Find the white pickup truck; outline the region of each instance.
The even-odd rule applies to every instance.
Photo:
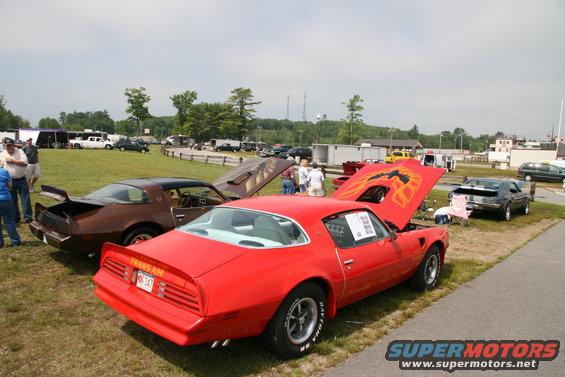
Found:
[[[86,140],[78,139],[70,140],[69,143],[74,149],[113,149],[115,143],[104,139],[100,137],[90,137]]]

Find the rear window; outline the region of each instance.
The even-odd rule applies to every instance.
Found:
[[[217,207],[189,223],[178,228],[178,230],[217,241],[252,248],[269,248],[295,246],[307,243],[308,239],[306,235],[294,221],[284,217],[268,213],[244,209],[224,207]]]
[[[466,185],[483,186],[488,189],[493,189],[497,190],[501,188],[502,183],[493,181],[483,180],[469,180],[465,183]]]
[[[144,190],[133,186],[122,184],[110,184],[85,196],[86,199],[92,199],[107,203],[124,204],[142,204],[150,202],[148,195]]]

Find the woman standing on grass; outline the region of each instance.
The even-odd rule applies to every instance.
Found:
[[[1,167],[0,168],[0,247],[1,249],[4,245],[2,230],[2,221],[5,225],[13,246],[17,246],[21,245],[21,239],[16,229],[14,205],[10,191],[12,187],[12,180],[7,170]]]

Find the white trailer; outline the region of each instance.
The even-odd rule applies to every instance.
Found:
[[[313,144],[313,154],[312,161],[328,165],[340,165],[345,162],[350,161],[383,160],[387,157],[387,149],[383,147],[360,146],[352,145],[330,144]]]

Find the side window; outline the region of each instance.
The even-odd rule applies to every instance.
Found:
[[[510,192],[513,193],[517,193],[521,192],[521,191],[515,183],[510,183]]]
[[[549,168],[549,172],[554,173],[559,173],[559,169],[557,167],[550,165],[547,167]]]
[[[361,210],[333,215],[323,220],[326,227],[336,245],[340,248],[349,248],[358,246],[381,240],[387,236],[388,231],[378,218],[368,211]]]
[[[184,187],[177,189],[178,195],[177,207],[184,208],[188,208],[212,206],[218,205],[223,203],[224,201],[218,193],[206,186],[197,186],[195,187]]]

